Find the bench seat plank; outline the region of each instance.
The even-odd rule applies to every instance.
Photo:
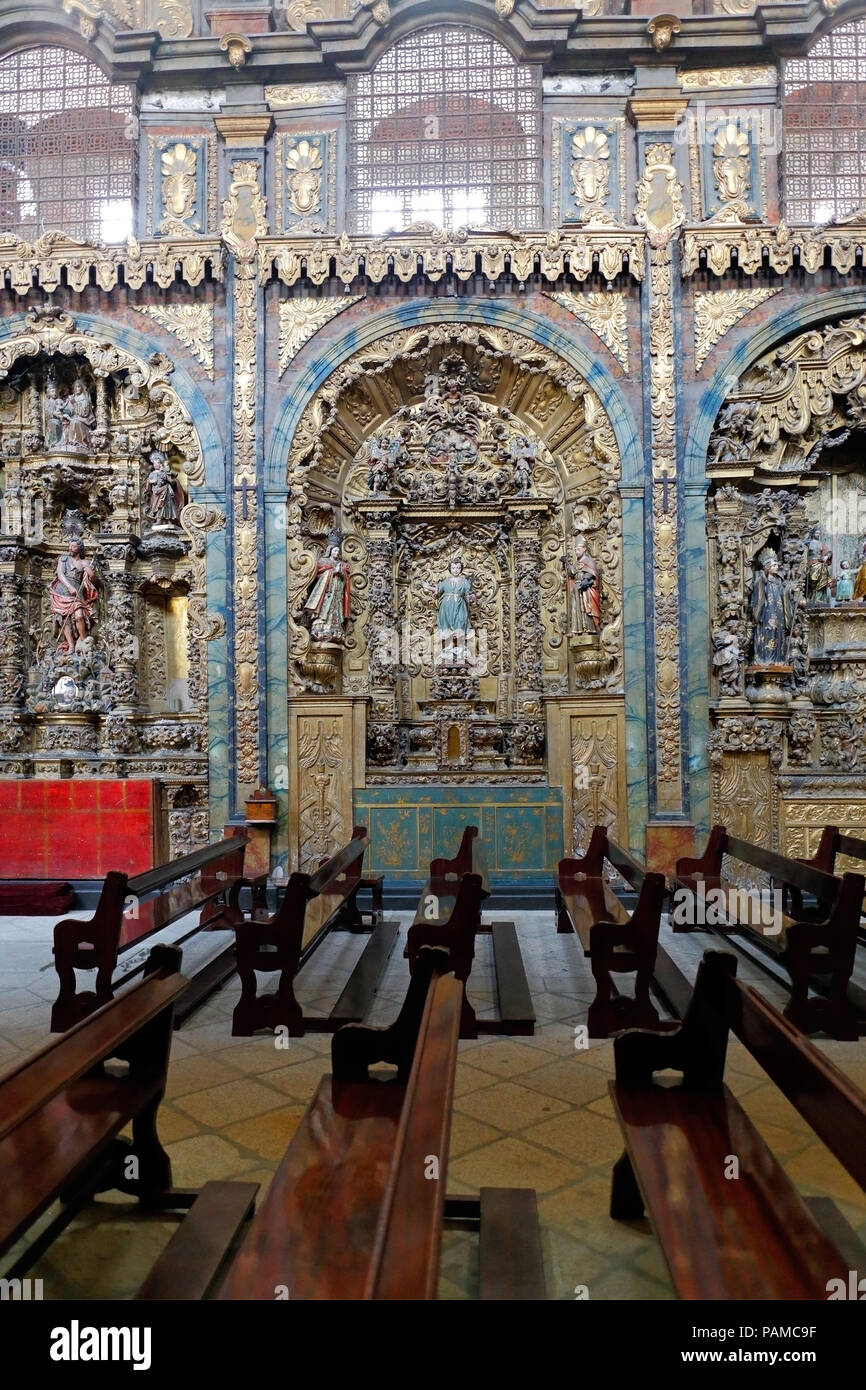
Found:
[[[608,882],[600,878],[575,879],[560,877],[558,881],[560,895],[569,914],[586,956],[590,955],[590,929],[596,922],[611,921],[618,925],[627,925],[631,916]]]
[[[67,1091],[50,1099],[0,1141],[0,1172],[16,1175],[16,1181],[0,1183],[0,1253],[6,1250],[52,1203],[62,1189],[75,1185],[129,1122],[130,1116],[161,1094],[163,1079],[135,1080],[131,1078],[88,1077],[75,1082]]]
[[[369,938],[336,1004],[331,1011],[330,1019],[341,1023],[363,1020],[371,1008],[377,987],[392,952],[399,930],[399,924],[395,921],[381,921]]]
[[[825,1300],[828,1279],[848,1276],[840,1255],[812,1218],[800,1196],[726,1086],[719,1092],[686,1087],[654,1086],[639,1088],[612,1081],[609,1088],[635,1173],[679,1297],[702,1300]],[[726,1179],[724,1156],[735,1154],[739,1161],[739,1179]]]
[[[192,1301],[207,1298],[229,1256],[232,1247],[252,1211],[259,1188],[259,1183],[212,1181],[206,1184],[152,1269],[137,1295],[137,1300],[160,1301]]]
[[[481,1300],[502,1301],[544,1301],[547,1296],[539,1228],[536,1191],[532,1189],[480,1188],[480,1205],[479,1296]]]
[[[222,1300],[274,1300],[277,1288],[287,1288],[290,1300],[356,1300],[363,1296],[394,1149],[405,1088],[392,1082],[334,1083],[330,1075],[322,1078],[310,1108],[294,1136],[218,1296]]]
[[[137,916],[124,916],[118,944],[118,951],[125,950],[227,892],[232,885],[228,879],[224,882],[211,880],[211,886],[204,886],[201,878],[197,878],[178,885],[138,905]]]
[[[515,924],[509,921],[495,921],[491,926],[494,963],[500,1019],[491,1023],[496,1024],[496,1031],[513,1036],[533,1036],[536,1019]],[[487,1030],[487,1020],[478,1020],[479,1032]]]

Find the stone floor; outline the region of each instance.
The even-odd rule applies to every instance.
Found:
[[[614,1223],[607,1214],[610,1168],[623,1148],[607,1092],[613,1066],[611,1042],[593,1042],[586,1051],[574,1048],[575,1027],[585,1021],[594,983],[574,937],[557,936],[550,912],[508,913],[516,920],[538,1021],[534,1038],[485,1038],[460,1044],[448,1179],[450,1192],[475,1192],[481,1185],[531,1186],[538,1194],[549,1298],[574,1299],[576,1287],[585,1285],[592,1300],[665,1300],[674,1297],[663,1260],[648,1222]],[[310,1034],[279,1049],[270,1035],[233,1040],[230,1019],[240,986],[234,978],[176,1032],[159,1133],[171,1157],[175,1184],[199,1186],[209,1179],[242,1177],[267,1184],[322,1074],[329,1069],[329,1036]],[[132,1296],[173,1229],[171,1217],[144,1215],[116,1196],[100,1198],[64,1233],[30,1274],[43,1279],[45,1299],[123,1299]],[[862,1239],[866,1239],[866,1198],[737,1042],[730,1046],[727,1080],[802,1193],[830,1195]],[[0,919],[0,1069],[46,1041],[50,1004],[56,989],[50,954],[52,918]],[[301,995],[308,1012],[327,1012],[342,988],[365,938],[332,935],[303,973]],[[440,1298],[475,1298],[478,1241],[470,1232],[451,1231],[444,1238]],[[397,944],[383,980],[372,1022],[387,1023],[394,1017],[406,991],[407,965]],[[471,993],[478,1012],[491,1011],[494,987],[490,939],[480,937]],[[862,1044],[816,1040],[823,1051],[866,1090],[866,1052]],[[692,976],[705,943],[698,935],[673,937],[665,930],[665,946]],[[775,1003],[785,996],[750,963],[740,959],[740,977],[758,980]],[[408,914],[395,914],[405,931]]]

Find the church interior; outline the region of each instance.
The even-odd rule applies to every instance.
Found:
[[[833,1301],[866,1297],[866,12],[859,0],[113,0],[0,0],[0,1298],[51,1303],[301,1301]]]

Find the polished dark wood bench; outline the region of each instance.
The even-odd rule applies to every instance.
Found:
[[[179,972],[181,953],[175,946],[154,946],[141,979],[0,1077],[0,1256],[26,1239],[29,1230],[59,1199],[62,1207],[17,1257],[5,1277],[21,1278],[95,1194],[114,1189],[136,1198],[145,1207],[169,1210],[190,1208],[191,1227],[180,1226],[171,1243],[190,1286],[210,1288],[225,1262],[245,1217],[251,1213],[258,1184],[209,1184],[200,1192],[172,1188],[170,1161],[157,1133],[158,1109],[164,1094],[172,1034],[173,1011],[189,983]],[[168,1270],[172,1257],[165,1255],[161,1267]],[[126,1063],[126,1071],[117,1070],[115,1062]],[[121,1135],[131,1125],[131,1138]]]
[[[425,945],[443,946],[450,950],[455,976],[464,984],[464,1001],[460,1038],[475,1038],[480,1033],[530,1036],[534,1033],[535,1016],[515,924],[510,921],[494,921],[486,925],[482,919],[482,904],[491,895],[485,852],[476,826],[466,826],[463,832],[457,854],[453,859],[438,858],[431,861],[429,877],[422,891],[415,916],[408,932],[405,952],[411,968],[420,948]],[[466,993],[466,986],[475,956],[475,939],[478,932],[491,935],[499,1018],[478,1020]],[[466,876],[479,880],[461,892]]]
[[[59,980],[59,991],[51,1012],[51,1032],[64,1031],[112,998],[115,991],[142,970],[147,951],[139,949],[147,939],[193,912],[201,912],[197,922],[178,935],[171,944],[181,945],[202,931],[231,930],[244,918],[238,902],[242,888],[252,886],[243,874],[244,849],[249,837],[233,833],[222,840],[131,878],[121,871],[111,871],[106,876],[93,917],[87,921],[69,918],[61,921],[54,928],[54,961]],[[233,935],[229,935],[223,947],[192,978],[174,1017],[176,1026],[235,970]],[[78,990],[75,970],[96,970],[95,984],[91,990]]]
[[[268,921],[252,920],[236,926],[237,964],[242,993],[233,1014],[232,1035],[249,1036],[261,1029],[287,1028],[290,1036],[302,1036],[305,1031],[333,1031],[347,1022],[363,1020],[369,1010],[398,933],[398,923],[381,921],[371,929],[370,937],[338,1001],[328,1016],[305,1015],[293,989],[298,974],[333,930],[364,930],[356,898],[364,882],[362,863],[368,843],[365,827],[354,827],[352,839],[313,874],[292,872],[278,910]],[[280,973],[275,991],[260,994],[256,972]]]
[[[622,1028],[633,1027],[665,1029],[673,1025],[660,1019],[649,991],[653,982],[674,1014],[682,1018],[691,996],[691,985],[658,942],[660,923],[666,895],[665,875],[647,871],[634,857],[610,838],[604,826],[594,826],[585,855],[561,859],[553,881],[558,933],[576,933],[590,965],[596,984],[596,994],[587,1014],[588,1036],[601,1039]],[[635,909],[630,913],[605,876],[605,862],[638,893]],[[634,997],[618,992],[613,975],[635,973]]]
[[[765,848],[729,835],[723,826],[713,826],[704,855],[677,860],[673,889],[691,896],[698,907],[703,901],[706,926],[696,922],[697,928],[749,938],[781,966],[790,982],[791,997],[783,1013],[805,1032],[822,1030],[839,1039],[855,1039],[860,1031],[856,1002],[848,996],[854,962],[864,885],[864,875],[847,873],[840,879]],[[724,856],[767,875],[770,887],[752,889],[734,882],[722,872]],[[784,911],[785,892],[793,888],[810,895],[820,908],[799,921]],[[778,893],[779,903],[767,900],[766,893]],[[672,916],[673,929],[681,928],[675,910]],[[822,993],[810,995],[810,986]]]
[[[347,1025],[332,1040],[332,1075],[324,1076],[218,1294],[221,1300],[428,1300],[436,1297],[443,1222],[451,1218],[480,1223],[483,1290],[487,1297],[509,1299],[516,1282],[528,1290],[523,1297],[545,1298],[534,1192],[499,1190],[473,1198],[448,1199],[446,1187],[451,1115],[463,990],[444,950],[422,949],[397,1021],[386,1029]],[[389,1078],[371,1076],[369,1069],[383,1062],[396,1070]]]
[[[614,1040],[616,1076],[609,1089],[627,1147],[614,1169],[610,1213],[614,1219],[636,1220],[648,1212],[679,1296],[688,1300],[827,1300],[829,1279],[848,1277],[848,1263],[809,1205],[805,1202],[723,1081],[728,1033],[735,1035],[861,1188],[866,1189],[866,1097],[757,991],[736,980],[736,957],[726,952],[707,952],[702,960],[687,1018],[675,1033],[626,1032]],[[658,1084],[653,1076],[660,1071],[680,1072],[681,1084]]]

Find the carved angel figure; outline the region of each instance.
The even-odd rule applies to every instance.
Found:
[[[386,434],[380,434],[371,438],[368,445],[368,489],[373,493],[385,492],[389,489],[400,448],[400,435],[390,436]]]

